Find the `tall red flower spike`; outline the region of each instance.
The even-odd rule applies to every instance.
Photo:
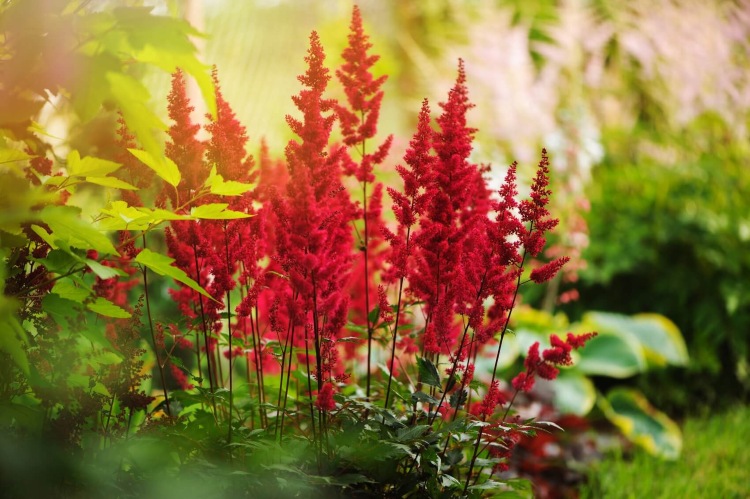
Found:
[[[317,34],[313,32],[310,37],[310,46],[306,59],[308,70],[298,78],[304,87],[292,100],[303,115],[301,120],[287,116],[287,122],[300,141],[292,140],[287,144],[286,157],[290,176],[285,197],[276,196],[273,201],[277,226],[274,230],[277,243],[277,260],[289,278],[285,301],[288,315],[296,327],[303,326],[306,338],[294,337],[295,342],[303,341],[315,355],[316,364],[314,372],[320,386],[332,376],[343,372],[339,365],[335,338],[346,322],[348,303],[343,290],[350,274],[352,238],[349,224],[353,216],[353,209],[347,193],[340,181],[340,155],[326,151],[335,118],[335,114],[324,114],[333,110],[334,101],[323,97],[330,77],[324,65],[325,55]]]
[[[187,96],[184,73],[179,70],[172,75],[172,86],[168,98],[168,113],[173,123],[168,132],[170,139],[166,144],[166,156],[173,160],[178,167],[182,178],[177,190],[180,199],[174,199],[175,192],[171,189],[164,189],[165,193],[171,197],[172,206],[176,208],[179,204],[179,200],[186,201],[203,185],[209,174],[209,170],[203,160],[205,144],[196,138],[201,126],[192,122],[190,114],[194,109]]]

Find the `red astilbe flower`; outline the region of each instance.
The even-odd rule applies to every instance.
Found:
[[[473,300],[479,285],[467,286],[468,275],[463,275],[462,254],[465,238],[471,237],[474,244],[483,245],[483,231],[472,231],[472,226],[486,218],[488,205],[486,187],[477,182],[477,176],[481,176],[481,168],[469,160],[475,130],[466,125],[466,113],[472,106],[468,99],[468,92],[463,62],[459,60],[458,76],[446,102],[440,104],[444,112],[437,119],[440,130],[433,135],[432,144],[436,155],[426,192],[429,200],[425,213],[420,219],[420,229],[415,235],[415,265],[411,267],[409,275],[410,290],[418,297],[425,301],[428,320],[434,322],[439,345],[448,352],[453,348],[457,332],[454,315],[456,304],[460,301]]]
[[[226,180],[245,182],[251,181],[250,174],[254,164],[253,158],[245,152],[245,146],[248,140],[245,127],[240,124],[230,106],[224,98],[220,88],[217,69],[214,67],[212,74],[215,87],[217,112],[215,120],[210,114],[206,116],[212,121],[205,128],[212,135],[206,147],[206,158],[210,166],[215,166],[218,174]]]
[[[583,347],[587,341],[596,336],[596,331],[577,335],[568,332],[565,342],[554,334],[550,336],[551,348],[544,350],[540,356],[539,349],[539,342],[535,342],[529,349],[524,364],[525,370],[517,375],[512,381],[513,387],[519,391],[527,392],[533,390],[535,375],[548,380],[555,380],[560,371],[556,366],[567,366],[572,365],[571,350]]]
[[[321,411],[329,412],[335,409],[336,407],[335,401],[333,397],[334,391],[333,384],[329,382],[325,382],[322,387],[319,391],[316,401],[316,405]]]
[[[379,55],[369,55],[368,50],[373,46],[364,32],[359,8],[354,6],[348,39],[349,43],[341,55],[345,62],[336,74],[344,89],[347,99],[348,107],[337,104],[335,108],[342,131],[343,141],[347,146],[364,145],[366,140],[374,137],[376,133],[383,93],[380,89],[388,77],[384,75],[374,79],[370,69],[379,59]],[[381,163],[387,154],[392,142],[391,135],[371,155],[364,150],[360,151],[362,157],[359,164],[349,162],[349,168],[344,167],[346,173],[354,174],[359,182],[372,182],[376,179],[372,173],[373,166]]]
[[[171,91],[168,96],[168,115],[173,122],[168,131],[170,139],[166,144],[165,153],[179,168],[181,175],[181,180],[177,189],[179,199],[175,198],[175,191],[165,187],[164,191],[170,198],[173,207],[177,208],[180,202],[185,202],[204,184],[209,174],[209,167],[202,161],[206,145],[196,138],[201,126],[192,122],[190,114],[194,109],[187,96],[185,77],[183,71],[179,70],[172,75]]]
[[[570,259],[569,257],[565,256],[556,259],[542,266],[535,269],[531,272],[530,279],[536,283],[542,283],[551,280],[558,272]]]
[[[550,218],[550,214],[546,207],[549,203],[549,196],[552,192],[548,189],[549,181],[549,162],[546,149],[542,149],[542,158],[539,164],[536,175],[531,187],[530,199],[524,200],[520,203],[519,208],[522,221],[530,224],[530,228],[522,237],[522,242],[527,253],[535,257],[543,250],[546,243],[545,232],[550,231],[558,225],[558,219]]]
[[[428,200],[427,188],[435,158],[431,153],[433,130],[430,125],[430,110],[428,100],[424,99],[418,119],[417,129],[404,156],[404,160],[407,166],[397,165],[396,169],[404,183],[403,193],[389,187],[387,191],[393,202],[392,210],[398,223],[398,228],[396,234],[384,227],[383,232],[384,238],[390,243],[392,250],[389,260],[391,267],[385,274],[386,280],[394,281],[407,276],[408,262],[413,252],[413,243],[410,238],[412,227],[416,225],[420,217],[425,211]]]
[[[324,65],[325,55],[316,32],[312,32],[307,58],[308,70],[298,78],[304,87],[292,100],[303,115],[302,121],[287,115],[287,122],[300,141],[290,140],[285,151],[290,177],[285,196],[276,196],[272,199],[277,226],[274,230],[277,245],[275,257],[288,277],[284,299],[290,320],[302,320],[305,326],[312,334],[310,347],[316,354],[315,376],[320,384],[328,380],[333,373],[340,373],[344,371],[337,363],[338,355],[335,345],[335,337],[345,324],[348,302],[343,290],[349,278],[351,263],[352,236],[349,224],[353,217],[353,208],[346,192],[340,181],[340,155],[326,152],[335,114],[325,114],[333,109],[334,101],[323,97],[330,76]]]

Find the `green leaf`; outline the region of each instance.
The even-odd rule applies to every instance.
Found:
[[[85,250],[93,249],[102,254],[118,254],[107,236],[87,223],[80,219],[80,210],[74,207],[62,206],[47,206],[40,212],[40,218],[51,228],[51,234],[55,241],[63,241],[69,246]]]
[[[210,294],[193,280],[183,271],[176,267],[172,266],[174,259],[168,257],[154,252],[145,248],[136,256],[135,261],[143,265],[158,274],[170,277],[187,286],[210,299],[216,301]]]
[[[68,175],[71,177],[103,177],[115,171],[121,167],[121,164],[106,160],[89,156],[81,158],[77,150],[72,150],[67,157],[67,163]]]
[[[166,130],[166,126],[154,113],[148,105],[150,94],[144,85],[132,76],[115,71],[108,71],[105,76],[109,84],[109,89],[129,128],[134,134],[145,151],[149,152],[154,158],[162,155],[161,147],[155,138],[154,132]]]
[[[78,286],[70,279],[60,279],[55,282],[51,292],[63,297],[62,298],[74,301],[78,303],[83,303],[85,300],[91,293],[91,289],[85,286],[80,285]]]
[[[211,194],[227,196],[239,196],[249,191],[254,188],[254,185],[233,181],[225,181],[222,176],[216,173],[216,167],[213,166],[210,174],[205,184],[209,189]]]
[[[411,398],[413,403],[419,402],[431,404],[438,404],[439,400],[422,391],[417,391],[411,394]]]
[[[0,147],[0,164],[10,163],[18,161],[25,161],[33,157],[26,153],[18,150]]]
[[[15,311],[10,309],[10,301],[0,297],[0,351],[6,352],[14,363],[18,366],[25,375],[29,376],[29,363],[26,354],[25,346],[27,342],[27,335],[15,316]]]
[[[421,357],[417,358],[419,373],[419,380],[423,383],[432,386],[441,387],[440,375],[435,365],[428,359]]]
[[[191,215],[193,218],[200,219],[223,220],[249,218],[251,215],[226,209],[229,204],[223,203],[214,203],[195,207],[191,209]]]
[[[417,439],[423,436],[430,427],[429,425],[414,425],[399,429],[396,433],[396,437],[399,442],[405,442]]]
[[[577,351],[581,358],[576,363],[577,369],[587,374],[602,375],[617,378],[625,378],[644,371],[647,368],[642,349],[637,341],[628,336],[621,336],[601,331],[597,336],[589,340],[584,347]]]
[[[94,260],[86,259],[85,262],[88,267],[101,279],[107,279],[119,276],[128,276],[125,272],[119,269],[111,267],[105,266]]]
[[[86,177],[86,182],[107,187],[120,189],[127,190],[138,190],[139,188],[132,185],[126,182],[114,177],[99,177],[95,176],[93,177],[90,176]]]
[[[570,413],[582,416],[588,414],[593,407],[596,401],[596,391],[593,382],[575,369],[563,369],[557,379],[551,385],[554,391],[555,401],[555,406],[561,413]]]
[[[458,409],[465,404],[468,398],[468,392],[464,389],[460,390],[456,390],[449,398],[450,407],[456,408]]]
[[[641,344],[645,351],[646,360],[656,366],[663,366],[667,364],[678,365],[686,365],[689,360],[688,352],[683,336],[675,324],[667,318],[659,314],[639,314],[632,317],[618,314],[599,312],[590,312],[585,315],[583,322],[599,332],[605,331],[624,336],[628,336],[636,340]]]
[[[127,311],[116,305],[107,299],[99,297],[94,302],[87,305],[87,308],[98,314],[109,317],[118,318],[128,318],[132,315]]]
[[[682,446],[682,436],[678,425],[667,416],[652,407],[646,398],[639,391],[623,388],[615,388],[608,393],[606,398],[599,398],[599,404],[606,417],[618,427],[626,437],[652,454],[668,459],[678,459]]]
[[[128,151],[156,173],[161,178],[171,185],[176,187],[180,183],[181,177],[180,172],[176,164],[169,158],[165,156],[155,157],[148,151],[129,148]]]

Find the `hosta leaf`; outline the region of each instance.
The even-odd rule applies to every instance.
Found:
[[[165,156],[156,157],[147,151],[130,148],[128,151],[151,169],[154,170],[157,175],[171,185],[176,187],[179,183],[181,179],[181,174],[176,164],[169,158]]]
[[[680,365],[686,365],[689,360],[688,352],[682,334],[674,323],[667,318],[659,314],[640,314],[632,316],[600,312],[590,312],[585,315],[583,322],[599,332],[604,331],[631,337],[640,343],[645,350],[646,360],[655,365],[662,366],[667,364]]]
[[[682,436],[678,425],[667,416],[651,406],[647,399],[638,391],[625,388],[615,388],[608,393],[606,398],[600,398],[599,405],[606,416],[612,422],[621,430],[626,437],[652,454],[668,459],[678,459],[682,446]]]
[[[582,416],[588,414],[593,407],[596,401],[596,391],[593,383],[590,379],[574,369],[564,369],[555,381],[551,383],[555,398],[555,406],[561,413],[570,413]]]
[[[251,215],[226,209],[229,205],[225,203],[213,203],[195,207],[191,209],[191,217],[199,219],[223,220],[249,218]]]
[[[601,375],[619,378],[625,378],[644,371],[646,366],[642,348],[638,342],[628,336],[621,336],[601,331],[597,336],[589,340],[584,347],[578,350],[580,357],[575,366],[582,372],[589,374]]]
[[[195,291],[213,300],[210,294],[193,280],[183,271],[176,267],[172,266],[174,259],[168,257],[154,252],[145,248],[136,256],[135,261],[143,265],[149,269],[160,275],[168,276],[189,287]]]
[[[99,297],[94,302],[87,305],[87,308],[100,315],[115,318],[128,318],[132,315],[127,311],[116,305],[107,299]]]

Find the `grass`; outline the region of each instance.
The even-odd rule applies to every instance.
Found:
[[[725,413],[687,420],[683,428],[684,442],[682,456],[676,461],[664,461],[653,457],[642,451],[635,452],[633,456],[612,455],[596,466],[589,477],[589,482],[581,491],[581,498],[724,498],[750,498],[750,406],[735,408]]]

